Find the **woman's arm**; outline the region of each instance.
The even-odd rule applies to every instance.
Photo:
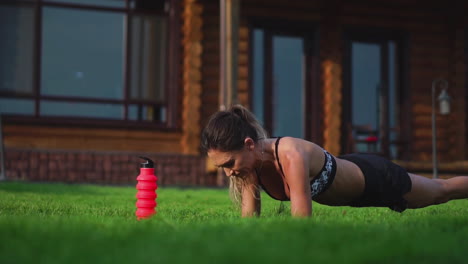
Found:
[[[242,189],[242,217],[245,217],[260,216],[261,210],[260,191],[258,186],[256,182],[251,182],[253,183],[246,183]]]
[[[292,216],[302,217],[306,217],[311,216],[312,210],[311,192],[309,180],[308,175],[309,170],[309,166],[308,161],[304,158],[305,154],[301,154],[300,152],[296,151],[291,151],[285,155],[284,170],[285,176],[287,180],[289,187],[290,191],[291,211]]]

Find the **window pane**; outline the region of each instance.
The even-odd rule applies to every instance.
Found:
[[[275,36],[273,39],[273,52],[274,56],[273,69],[273,97],[273,127],[272,136],[289,136],[303,138],[304,134],[304,113],[303,109],[304,89],[304,62],[303,47],[304,43],[303,38],[282,36]]]
[[[128,108],[128,119],[131,120],[138,120],[138,106],[136,105],[129,105]]]
[[[380,45],[375,43],[353,42],[351,47],[352,51],[351,57],[352,61],[351,75],[352,81],[352,123],[354,127],[366,127],[368,132],[361,135],[356,135],[357,139],[363,140],[371,136],[377,136],[379,128],[379,94],[381,75],[380,77],[381,63],[381,49]],[[358,143],[356,146],[356,152],[380,151],[380,144],[374,147],[366,143]]]
[[[46,7],[43,11],[42,64],[41,95],[75,96],[116,99],[123,99],[123,83],[122,79],[123,57],[123,43],[124,15],[117,13],[52,8]]]
[[[252,108],[254,113],[260,122],[264,125],[264,55],[264,31],[260,29],[255,29],[253,32],[253,65],[254,69],[253,80],[253,93]]]
[[[34,106],[34,100],[20,99],[0,98],[0,113],[3,114],[17,114],[30,115],[34,114],[35,109]]]
[[[30,7],[6,6],[0,5],[0,34],[1,38],[0,45],[0,91],[9,91],[21,93],[32,93],[33,87],[33,66],[34,20],[34,9]]]
[[[123,119],[123,106],[114,104],[91,103],[71,102],[61,102],[49,101],[43,100],[45,101],[41,101],[40,108],[40,112],[41,116],[59,116],[82,117],[98,118],[115,119]]]
[[[136,16],[132,18],[132,26],[131,45],[132,49],[131,54],[132,55],[130,67],[131,67],[131,74],[130,95],[132,99],[139,99],[152,100],[156,102],[165,102],[165,77],[166,53],[166,37],[167,31],[166,27],[167,23],[165,18],[148,16]]]
[[[48,2],[67,3],[75,4],[90,5],[94,5],[99,6],[123,8],[126,6],[125,1],[126,0],[45,0]]]
[[[398,81],[397,71],[397,44],[393,41],[388,41],[388,62],[389,90],[388,88],[389,96],[389,128],[390,126],[389,137],[390,141],[393,142],[398,139],[398,131],[397,129],[399,126],[398,122],[399,110],[397,99],[397,93],[396,82]],[[398,150],[396,145],[392,144],[390,147],[390,158],[398,158]]]
[[[368,125],[375,130],[379,128],[378,119],[378,90],[381,78],[380,73],[381,60],[380,56],[381,52],[379,44],[356,42],[352,42],[352,66],[351,70],[352,78],[352,111],[353,125]]]
[[[128,112],[128,119],[138,121],[136,120],[149,121],[156,121],[165,122],[166,120],[166,109],[165,107],[161,107],[142,105],[141,106],[137,105],[129,105]]]

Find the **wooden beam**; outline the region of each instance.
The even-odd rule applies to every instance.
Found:
[[[220,65],[220,96],[219,101],[220,109],[223,110],[227,108],[233,104],[237,103],[237,99],[238,55],[239,25],[239,6],[240,0],[220,0]]]
[[[202,46],[203,34],[202,30],[203,24],[202,14],[203,12],[203,7],[198,0],[184,0],[184,9],[182,15],[183,19],[182,30],[183,36],[182,40],[183,50],[183,88],[184,94],[182,102],[183,107],[182,118],[182,133],[181,146],[184,154],[190,154],[195,155],[199,154],[199,150],[200,120],[201,98],[202,88],[201,82],[202,76],[202,62],[203,44]]]

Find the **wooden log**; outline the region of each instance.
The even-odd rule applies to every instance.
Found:
[[[249,95],[249,94],[245,92],[241,92],[239,93],[238,94],[238,100],[240,104],[244,105],[248,105]]]
[[[431,128],[426,128],[422,127],[424,128],[415,128],[412,133],[415,141],[420,140],[428,140],[432,139],[432,132]],[[449,130],[443,129],[442,128],[444,127],[438,127],[437,132],[437,138],[447,138],[451,136],[452,135]]]
[[[279,19],[290,20],[293,16],[296,21],[311,22],[313,21],[318,22],[321,17],[319,13],[312,13],[305,10],[286,10],[283,8],[274,9],[270,8],[266,9],[263,7],[253,7],[244,11],[243,14],[245,16],[254,16],[260,18],[271,19],[273,16],[275,19]]]
[[[203,37],[202,28],[203,22],[202,17],[203,7],[197,0],[184,0],[184,10],[182,14],[184,23],[182,27],[183,35],[182,43],[183,47],[183,88],[184,92],[182,102],[183,107],[182,114],[182,132],[181,145],[182,149],[185,154],[198,154],[199,135],[200,131],[199,123],[200,119],[201,96],[202,90],[201,82],[202,78],[201,70],[202,64],[202,49]]]
[[[317,1],[297,0],[288,2],[286,2],[279,0],[251,0],[243,2],[242,9],[243,7],[242,11],[256,7],[262,7],[267,8],[271,7],[283,9],[303,9],[310,10],[308,9],[317,10],[321,7],[321,2]]]
[[[241,91],[248,91],[249,86],[248,85],[248,80],[244,79],[242,79],[238,81],[238,90]]]
[[[244,66],[239,66],[238,71],[239,79],[248,80],[249,75],[249,71],[248,67]]]
[[[449,54],[450,51],[448,46],[446,45],[442,46],[436,45],[429,46],[423,45],[412,45],[411,50],[411,57],[431,57],[435,55],[437,56],[441,54]]]
[[[219,90],[219,79],[217,78],[210,79],[206,78],[204,79],[203,80],[203,86],[204,88],[207,87],[210,89],[215,90]]]
[[[341,8],[343,13],[357,16],[362,15],[373,15],[382,17],[390,19],[400,18],[401,19],[408,19],[416,21],[426,21],[429,23],[437,23],[437,21],[443,21],[445,18],[444,14],[433,12],[429,12],[426,10],[421,10],[421,8],[411,8],[407,6],[401,5],[392,5],[376,3],[370,4],[358,4],[354,2],[343,2]]]
[[[220,58],[214,54],[210,53],[209,54],[205,54],[203,57],[203,63],[207,65],[219,65]]]
[[[442,69],[446,69],[449,65],[449,59],[447,58],[448,54],[437,54],[439,55],[433,57],[421,56],[412,56],[409,62],[413,68],[425,68]]]
[[[206,65],[206,66],[202,68],[202,73],[205,78],[209,78],[214,79],[219,78],[220,70],[219,72],[219,67],[215,67],[214,65]]]
[[[4,125],[4,140],[6,147],[40,149],[59,149],[82,150],[117,151],[141,151],[181,153],[180,143],[181,133],[128,129],[110,129],[76,128],[72,129],[56,127],[20,125]]]
[[[428,24],[412,19],[406,19],[402,18],[398,19],[390,19],[373,15],[367,16],[358,16],[342,14],[340,17],[341,24],[358,25],[372,25],[376,27],[395,29],[399,29],[411,31],[425,31],[423,30],[432,31],[442,31],[446,29],[445,25],[433,24]]]

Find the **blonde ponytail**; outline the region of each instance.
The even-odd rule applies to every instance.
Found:
[[[260,123],[252,113],[247,109],[241,105],[237,104],[232,106],[229,111],[237,115],[248,124],[256,131],[257,136],[257,140],[260,139],[266,139],[268,136],[266,130],[262,127]]]

